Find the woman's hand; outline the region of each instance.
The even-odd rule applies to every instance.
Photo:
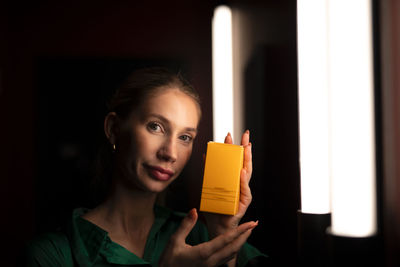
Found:
[[[199,266],[206,267],[212,267],[221,265],[226,263],[235,257],[237,253],[250,235],[252,230],[257,226],[257,222],[248,222],[217,236],[210,241],[194,246],[186,244],[185,240],[188,235],[196,223],[198,216],[196,210],[193,208],[183,220],[179,228],[171,237],[160,259],[159,264],[160,267],[175,266],[188,266],[195,267]]]
[[[247,130],[242,134],[241,144],[244,148],[244,156],[243,167],[241,171],[240,180],[240,198],[238,210],[237,214],[232,216],[226,215],[217,214],[209,213],[204,213],[204,215],[211,238],[224,233],[230,229],[234,229],[238,226],[240,221],[244,215],[252,200],[252,196],[249,184],[251,178],[252,172],[252,156],[249,130]],[[228,133],[225,139],[225,143],[232,144],[232,136]]]
[[[252,200],[252,196],[249,184],[251,178],[252,172],[252,155],[249,130],[247,130],[242,134],[241,144],[244,148],[244,156],[243,167],[241,171],[240,180],[240,197],[238,211],[234,216],[218,214],[208,213],[204,213],[205,218],[210,237],[213,238],[217,236],[225,233],[238,227],[240,221],[244,215]],[[229,132],[225,138],[225,143],[232,144],[232,138]],[[234,257],[228,264],[230,266],[235,266],[236,261]]]

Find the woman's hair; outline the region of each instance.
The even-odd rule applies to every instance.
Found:
[[[161,91],[172,88],[177,89],[191,97],[197,103],[200,113],[200,99],[198,93],[180,73],[181,72],[175,73],[165,68],[155,67],[151,68],[140,69],[133,72],[129,75],[121,87],[118,88],[108,104],[108,108],[109,112],[114,111],[120,119],[125,119],[149,97],[154,96]]]
[[[119,86],[107,104],[108,112],[115,112],[121,120],[128,119],[130,115],[134,112],[150,97],[155,96],[159,93],[171,89],[177,89],[189,96],[194,100],[198,107],[199,117],[201,117],[200,100],[199,94],[187,80],[182,76],[180,72],[176,73],[165,68],[157,67],[153,67],[136,70],[130,73],[120,87]],[[107,197],[112,184],[113,160],[113,152],[110,144],[104,135],[103,141],[96,160],[95,173],[92,183],[94,203],[96,205],[102,202]]]

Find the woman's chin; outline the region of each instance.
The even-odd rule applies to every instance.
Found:
[[[162,192],[169,186],[170,182],[161,181],[153,180],[149,180],[147,181],[143,182],[141,187],[144,191],[148,191],[146,192],[157,194]]]

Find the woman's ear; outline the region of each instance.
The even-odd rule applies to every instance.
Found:
[[[115,144],[116,143],[116,139],[118,132],[118,117],[116,113],[114,112],[109,112],[106,116],[104,122],[104,128],[105,134],[107,138],[111,144]]]

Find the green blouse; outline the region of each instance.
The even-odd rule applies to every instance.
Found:
[[[175,212],[163,207],[155,206],[155,221],[150,231],[146,244],[143,259],[137,256],[111,240],[106,231],[81,217],[88,210],[83,208],[73,210],[72,220],[61,230],[57,232],[46,233],[29,243],[27,250],[24,256],[25,266],[32,266],[113,266],[117,265],[126,266],[157,266],[160,257],[171,235],[176,231],[185,215],[184,213]],[[198,222],[189,235],[186,240],[187,244],[194,245],[208,241],[208,233],[206,228],[203,223]],[[246,243],[239,252],[238,257],[238,266],[241,267],[246,265],[249,260],[259,256],[266,257],[259,250]]]

